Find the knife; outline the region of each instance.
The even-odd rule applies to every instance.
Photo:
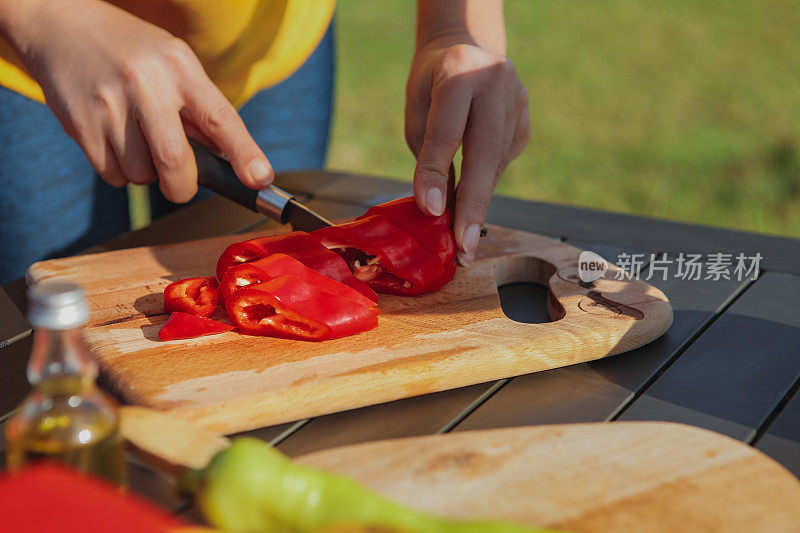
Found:
[[[291,194],[273,185],[261,190],[250,189],[239,180],[228,160],[212,152],[200,144],[190,139],[189,143],[193,150],[196,158],[199,184],[230,200],[252,211],[263,214],[282,224],[289,223],[295,231],[304,231],[309,232],[332,225],[331,222],[294,199]]]

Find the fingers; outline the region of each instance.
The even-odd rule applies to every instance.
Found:
[[[156,169],[153,164],[148,144],[137,122],[135,114],[131,109],[122,119],[122,124],[113,125],[106,135],[126,180],[132,183],[142,185],[155,181],[157,177]]]
[[[274,172],[267,158],[249,134],[242,120],[234,108],[214,85],[207,79],[204,74],[197,77],[192,90],[184,95],[186,112],[194,125],[228,158],[240,180],[249,187],[255,189],[262,189],[268,186],[274,178]]]
[[[437,216],[444,212],[448,190],[449,171],[454,157],[461,143],[470,108],[472,93],[468,86],[455,83],[444,83],[434,88],[428,113],[422,145],[418,157],[414,175],[414,191],[419,207],[426,213]]]
[[[114,149],[109,141],[99,132],[101,131],[98,127],[96,135],[88,136],[88,132],[83,132],[79,135],[72,135],[82,148],[92,166],[101,178],[109,184],[115,187],[124,187],[128,182],[121,168],[116,156]]]
[[[159,188],[167,199],[176,203],[186,203],[197,193],[197,171],[196,162],[182,125],[178,111],[172,107],[163,106],[152,99],[141,102],[137,122],[147,142],[152,162],[158,174]]]
[[[498,178],[504,166],[504,152],[505,120],[506,110],[501,100],[494,98],[484,98],[474,102],[469,115],[469,125],[464,135],[463,146],[463,160],[461,170],[461,177],[457,192],[454,225],[454,233],[459,250],[458,254],[459,262],[466,267],[473,261],[488,205]]]
[[[128,182],[114,152],[113,148],[109,142],[103,142],[102,153],[101,159],[93,161],[90,156],[90,162],[104,181],[113,186],[120,188],[126,186]]]

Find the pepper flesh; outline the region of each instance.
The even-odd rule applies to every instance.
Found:
[[[411,235],[398,228],[387,218],[381,215],[373,215],[350,223],[327,227],[313,232],[323,245],[338,252],[349,260],[354,274],[378,292],[401,295],[414,295],[439,289],[444,283],[446,268],[442,262]],[[360,265],[361,260],[352,255],[353,251],[362,253],[367,256],[375,256],[376,260],[370,258],[367,265]]]
[[[386,217],[396,226],[412,236],[429,251],[438,257],[443,264],[453,263],[455,268],[457,249],[452,227],[453,222],[450,210],[446,208],[443,214],[439,216],[427,215],[420,210],[414,197],[404,197],[372,207],[355,220],[360,220],[375,215],[381,215]]]
[[[411,196],[398,199],[371,207],[366,213],[355,220],[359,220],[374,215],[381,215],[387,218],[400,229],[411,235],[430,252],[437,256],[443,265],[444,269],[440,278],[430,282],[431,286],[438,288],[451,280],[455,274],[456,268],[457,247],[452,227],[453,221],[450,209],[446,207],[442,215],[438,216],[427,215],[419,209],[415,198]]]
[[[182,312],[200,316],[208,316],[214,311],[218,304],[218,283],[214,277],[194,277],[180,280],[170,284],[164,289],[164,309],[168,312]]]
[[[298,231],[286,234],[258,238],[233,244],[228,247],[219,258],[216,271],[218,280],[222,281],[225,273],[229,268],[241,263],[249,263],[276,253],[281,253],[290,255],[318,273],[349,286],[375,302],[379,301],[376,293],[362,281],[356,278],[341,257],[320,244],[318,240],[307,233]]]
[[[99,531],[110,533],[162,533],[176,530],[183,522],[153,505],[137,497],[129,491],[125,492],[95,477],[73,470],[54,462],[42,461],[31,464],[20,471],[0,476],[0,514],[2,522],[0,530],[5,531],[42,533],[59,532]]]
[[[243,287],[263,282],[282,275],[289,275],[311,284],[329,293],[347,298],[368,307],[376,305],[376,302],[349,286],[334,280],[311,269],[298,260],[286,254],[277,253],[255,261],[234,266],[227,270],[220,285],[220,297],[226,301],[232,294]]]
[[[234,293],[225,303],[229,318],[245,333],[291,339],[318,341],[342,337],[373,329],[377,324],[378,311],[375,307],[367,306],[350,299],[332,294],[294,276],[280,275],[268,281],[240,289]]]
[[[173,312],[158,332],[159,339],[166,341],[180,339],[185,339],[221,333],[233,330],[235,326],[204,317],[196,316],[191,314],[180,312]]]
[[[217,528],[234,533],[263,531],[305,533],[349,525],[362,525],[414,533],[543,533],[548,530],[526,527],[504,522],[450,520],[407,508],[386,499],[348,478],[295,463],[262,441],[251,438],[240,438],[233,441],[232,445],[218,454],[204,470],[193,472],[190,477],[201,480],[197,501],[205,520]]]

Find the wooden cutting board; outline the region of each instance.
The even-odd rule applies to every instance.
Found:
[[[220,433],[231,433],[333,412],[578,363],[630,350],[652,341],[667,330],[672,320],[672,309],[663,293],[640,280],[616,279],[618,270],[613,264],[603,278],[589,284],[579,283],[577,265],[580,250],[563,242],[522,231],[489,226],[488,235],[480,241],[477,260],[467,269],[459,269],[454,280],[437,292],[417,297],[380,296],[380,325],[372,331],[352,337],[316,343],[247,336],[233,332],[204,338],[163,342],[156,335],[167,316],[163,310],[163,287],[180,278],[214,274],[217,257],[228,244],[257,235],[228,236],[170,245],[123,250],[35,263],[28,271],[29,282],[61,277],[81,284],[87,294],[92,315],[85,336],[101,368],[102,383],[125,402],[167,411]],[[541,324],[518,323],[507,318],[501,309],[497,285],[528,280],[549,286],[548,311],[554,322]]]
[[[800,482],[780,465],[752,447],[713,432],[679,424],[656,422],[616,422],[608,424],[574,424],[487,430],[389,440],[335,448],[303,456],[295,461],[351,477],[393,500],[421,510],[460,519],[501,519],[534,526],[545,526],[574,531],[625,531],[650,532],[699,531],[800,531]],[[134,407],[123,407],[120,418],[122,434],[143,458],[172,474],[187,468],[202,468],[230,442],[213,433],[155,411]]]
[[[721,532],[800,531],[800,482],[776,462],[750,447],[720,434],[684,425],[655,422],[617,422],[608,424],[576,424],[490,430],[374,442],[321,451],[297,459],[302,463],[347,475],[395,501],[426,511],[463,519],[492,518],[577,532],[634,532],[717,531]]]

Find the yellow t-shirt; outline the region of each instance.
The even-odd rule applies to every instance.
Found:
[[[187,42],[197,55],[210,78],[235,106],[241,106],[259,90],[276,84],[288,77],[309,57],[325,33],[334,11],[335,0],[112,0],[112,3],[141,18],[159,26]],[[0,38],[0,84],[35,100],[43,102],[44,98],[40,87],[26,72],[5,41]]]

